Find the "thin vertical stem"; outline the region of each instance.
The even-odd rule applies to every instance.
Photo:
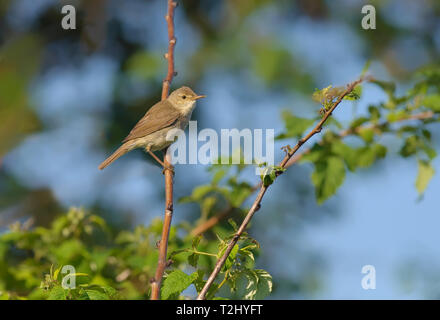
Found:
[[[173,174],[171,162],[171,155],[166,151],[164,156],[165,172],[165,214],[163,224],[162,236],[159,245],[159,254],[157,267],[155,275],[151,282],[151,300],[158,300],[160,297],[160,288],[164,272],[167,265],[167,256],[168,240],[171,226],[173,211]],[[169,42],[168,47],[168,52],[164,55],[168,62],[168,72],[163,82],[162,91],[162,100],[167,99],[169,92],[170,85],[175,74],[174,67],[174,48],[176,43],[176,39],[174,33],[174,10],[178,4],[172,0],[168,0],[168,9],[165,18],[167,22],[168,32],[168,38]]]

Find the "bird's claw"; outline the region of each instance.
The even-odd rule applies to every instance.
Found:
[[[162,174],[166,174],[164,173],[168,170],[172,172],[173,178],[175,174],[174,169],[173,167],[165,166],[164,165],[162,172]]]

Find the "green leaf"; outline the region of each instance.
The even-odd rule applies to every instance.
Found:
[[[407,111],[403,110],[399,110],[395,112],[390,112],[387,116],[387,120],[390,122],[395,122],[403,120],[407,118],[408,116],[408,115]]]
[[[321,103],[326,111],[331,107],[336,99],[344,92],[344,88],[342,87],[334,87],[334,89],[331,85],[327,87],[322,89],[316,89],[312,96],[313,100],[318,102]]]
[[[249,300],[255,299],[257,293],[258,285],[258,277],[255,272],[252,271],[254,270],[244,270],[244,275],[247,279],[247,283],[246,285],[244,299]]]
[[[430,160],[434,159],[437,155],[437,153],[435,149],[425,144],[424,144],[423,148],[421,149],[423,149]]]
[[[370,120],[369,118],[365,117],[360,117],[358,118],[357,118],[350,123],[350,128],[356,128],[362,125]]]
[[[377,120],[379,120],[381,116],[381,114],[378,108],[372,105],[368,107],[368,109],[370,116],[372,122],[377,122]]]
[[[102,286],[101,288],[105,293],[106,294],[107,294],[109,298],[113,298],[118,297],[118,293],[116,289],[112,287],[108,286]]]
[[[163,282],[161,293],[161,299],[164,300],[173,299],[177,299],[181,292],[183,291],[197,279],[198,275],[196,272],[190,275],[188,275],[180,270],[176,269],[167,276]]]
[[[150,79],[157,75],[157,71],[160,65],[160,57],[152,54],[146,50],[142,52],[137,52],[130,57],[127,61],[127,73],[138,77],[144,80]]]
[[[217,185],[219,181],[220,182],[223,179],[227,172],[225,169],[218,169],[220,170],[216,171],[212,179],[212,183],[213,185]]]
[[[90,300],[109,300],[109,299],[108,295],[104,293],[97,290],[87,289],[89,290],[85,290],[85,291],[87,295]]]
[[[245,266],[249,268],[252,268],[255,262],[255,258],[253,253],[248,246],[239,250],[239,253],[245,261]]]
[[[424,138],[428,141],[432,141],[431,140],[432,135],[430,131],[426,129],[422,129],[422,134]]]
[[[180,198],[178,203],[198,202],[199,202],[209,193],[216,190],[216,187],[212,185],[202,185],[195,188],[194,187],[192,194],[189,196]]]
[[[192,193],[192,197],[196,200],[199,200],[214,189],[213,186],[209,185],[203,185],[195,188],[194,189]]]
[[[418,161],[418,175],[416,181],[416,188],[420,196],[421,195],[422,195],[426,189],[430,181],[435,173],[434,169],[429,162],[425,161]]]
[[[89,275],[85,273],[72,273],[65,276],[75,277],[84,276],[89,277]]]
[[[195,273],[195,279],[193,282],[193,283],[195,287],[197,292],[200,293],[200,292],[203,288],[205,283],[207,282],[203,280],[204,275],[204,271],[199,269]]]
[[[360,99],[362,91],[362,87],[361,85],[357,85],[351,92],[344,97],[344,100],[356,100]]]
[[[266,187],[270,185],[275,181],[276,177],[276,171],[271,167],[267,167],[263,169],[263,172],[261,176],[260,176],[263,183]]]
[[[328,148],[326,148],[317,143],[315,143],[308,153],[304,153],[302,157],[301,158],[301,162],[310,162],[314,163],[319,161],[324,158],[327,154],[328,152]]]
[[[55,246],[51,248],[52,251],[61,265],[66,265],[70,263],[68,262],[73,260],[77,257],[86,256],[90,254],[85,248],[83,243],[77,239],[72,239],[63,242],[58,245],[60,246]]]
[[[375,133],[373,129],[374,128],[361,128],[358,132],[359,136],[367,143],[371,143],[373,141]]]
[[[340,187],[343,182],[345,178],[345,168],[343,160],[339,158],[334,156],[330,156],[324,161],[320,161],[315,164],[315,169],[311,177],[312,183],[314,184],[316,197],[318,203],[321,204],[331,196],[335,194],[336,190]]]
[[[216,204],[218,200],[218,198],[214,196],[208,196],[201,200],[201,204],[200,204],[203,216],[206,217]]]
[[[426,107],[434,111],[435,112],[440,112],[440,94],[432,94],[434,95],[430,95],[424,98],[422,104]]]
[[[437,153],[435,149],[428,145],[426,141],[425,141],[420,137],[416,135],[412,135],[407,138],[404,143],[400,151],[400,153],[403,157],[407,157],[411,156],[415,154],[419,151],[424,151],[428,158],[432,160],[436,157]]]
[[[6,292],[1,292],[0,290],[0,301],[3,300],[9,300],[10,298],[10,294]]]
[[[261,299],[267,296],[272,292],[273,284],[271,275],[266,271],[261,269],[257,269],[253,270],[245,269],[242,273],[246,278],[247,282],[244,294],[244,299],[248,300]]]
[[[254,271],[256,274],[258,278],[258,283],[256,299],[262,299],[269,295],[272,292],[273,286],[272,276],[266,271],[262,269],[255,269]]]
[[[195,268],[197,268],[198,261],[199,259],[199,255],[195,253],[193,253],[188,256],[188,263]]]
[[[234,187],[232,191],[229,195],[228,197],[232,207],[237,208],[241,206],[245,200],[249,197],[252,192],[252,188],[249,184],[245,183],[242,183],[235,186]]]
[[[357,166],[362,168],[366,168],[371,166],[377,159],[378,158],[383,158],[386,154],[386,148],[383,146],[378,144],[374,144],[376,145],[360,148],[356,150],[357,162]]]
[[[234,231],[237,231],[238,229],[237,223],[231,218],[230,219],[229,217],[228,222],[232,227]]]
[[[237,243],[232,249],[231,252],[226,260],[222,270],[225,271],[231,268],[233,265],[235,261],[236,256],[239,249],[239,247]],[[226,246],[222,251],[220,255],[221,256],[225,252],[226,248]]]
[[[404,157],[408,157],[415,154],[416,153],[419,146],[420,146],[421,142],[419,137],[415,135],[412,135],[406,139],[400,151],[400,154]]]
[[[361,77],[364,77],[367,72],[369,71],[371,63],[371,60],[367,60],[361,72]]]
[[[213,283],[209,289],[206,296],[206,299],[209,300],[213,299],[215,294],[216,294],[219,289],[219,284],[215,283]]]
[[[267,175],[262,176],[262,181],[265,187],[270,186],[274,181],[273,177],[269,174],[265,174]]]
[[[333,154],[337,155],[344,159],[347,166],[350,171],[354,171],[358,168],[365,168],[371,166],[377,159],[385,157],[387,150],[383,145],[378,144],[374,144],[363,147],[357,148],[355,149],[345,144],[341,141],[333,143],[331,147]]]
[[[292,59],[290,52],[277,44],[271,41],[263,45],[259,45],[254,48],[253,60],[253,68],[256,74],[264,80],[266,84],[271,85],[278,80],[283,77],[286,72],[286,66],[288,66]]]
[[[375,151],[377,159],[378,158],[384,158],[386,156],[387,152],[387,148],[384,146],[380,144],[376,144],[372,146],[373,150]]]
[[[342,130],[344,127],[340,121],[339,121],[334,117],[329,117],[326,122],[326,126],[329,127],[333,126],[337,128],[338,130]]]
[[[306,129],[310,127],[314,123],[313,119],[302,118],[293,115],[290,111],[285,110],[281,113],[285,124],[286,132],[281,134],[276,137],[276,139],[283,139],[291,137],[298,137],[302,135]]]
[[[197,235],[199,236],[194,237],[192,241],[192,247],[193,249],[197,249],[198,246],[202,238],[202,235]]]
[[[340,156],[344,160],[346,164],[348,169],[351,171],[355,171],[357,167],[357,154],[356,156],[357,151],[351,147],[339,140],[338,140],[333,143],[332,142],[331,149],[333,154]]]
[[[55,287],[51,289],[48,298],[48,300],[67,300],[66,290],[64,289],[60,286],[55,286]]]
[[[51,279],[55,279],[54,274],[54,272],[53,267],[54,269],[53,263],[50,267],[50,268],[49,272],[50,276]]]

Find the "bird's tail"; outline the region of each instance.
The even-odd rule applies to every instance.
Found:
[[[108,166],[110,164],[117,159],[122,156],[130,150],[126,144],[124,144],[118,148],[115,152],[100,164],[98,168],[101,170]]]

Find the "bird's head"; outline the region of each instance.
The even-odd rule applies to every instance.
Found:
[[[206,97],[205,95],[198,95],[191,89],[188,87],[184,86],[172,92],[168,98],[169,101],[177,108],[183,110],[185,110],[194,106],[196,100]]]

